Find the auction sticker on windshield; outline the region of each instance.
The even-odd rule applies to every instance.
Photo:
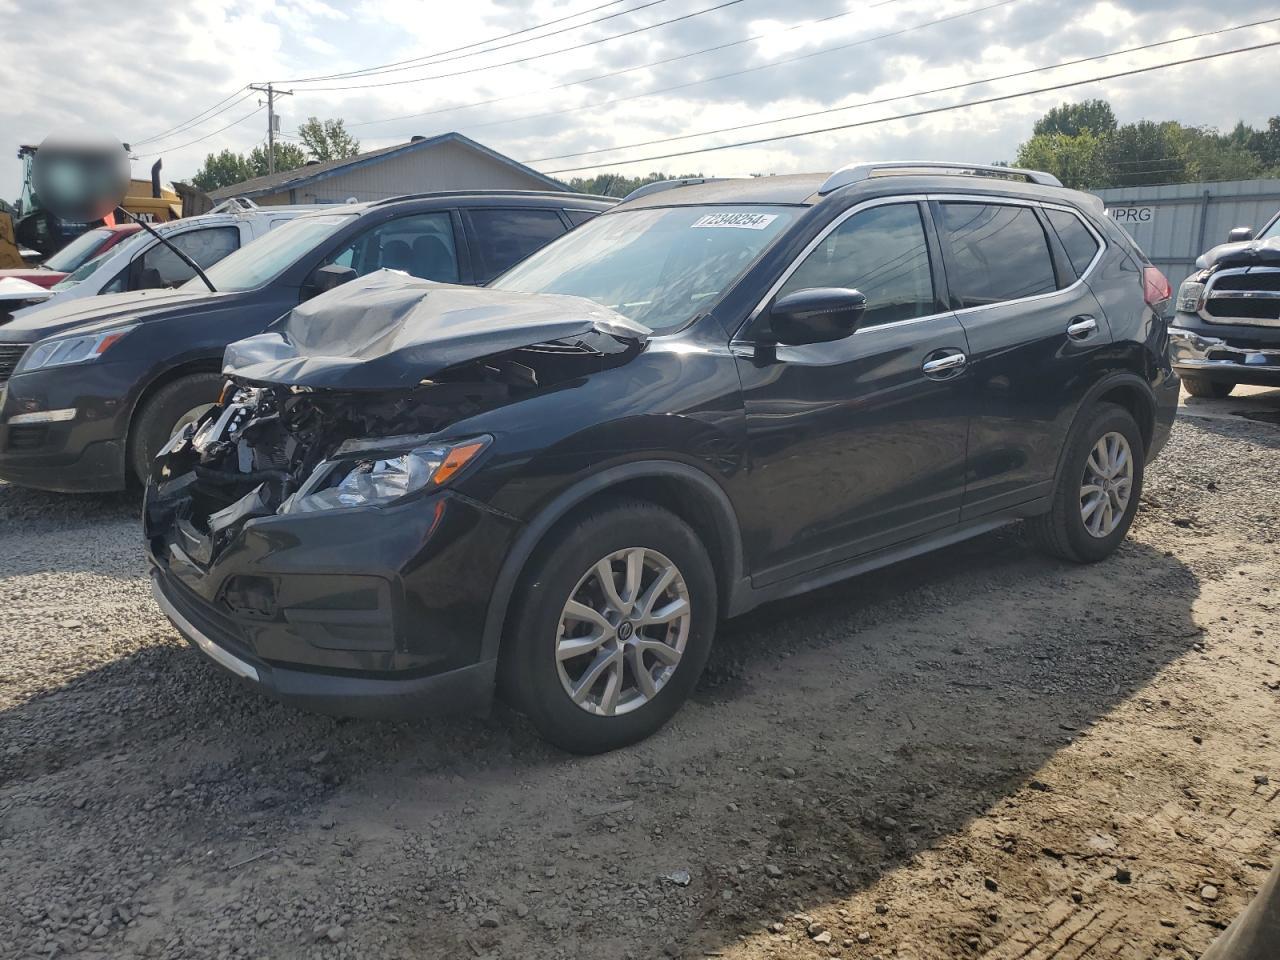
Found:
[[[762,230],[777,218],[776,214],[738,213],[725,213],[708,214],[701,217],[692,224],[691,228],[734,228],[741,229]]]

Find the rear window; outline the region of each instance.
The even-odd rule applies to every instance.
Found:
[[[1034,211],[1024,206],[959,202],[940,203],[942,228],[950,253],[947,265],[948,285],[963,309],[994,304],[1054,291],[1057,285],[1047,238]]]
[[[1065,250],[1077,277],[1082,277],[1099,250],[1099,244],[1093,235],[1075,215],[1064,211],[1046,209],[1046,214]]]

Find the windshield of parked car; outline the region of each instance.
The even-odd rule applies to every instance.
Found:
[[[68,273],[72,272],[92,257],[98,249],[111,235],[112,231],[106,228],[98,228],[86,232],[46,260],[43,266],[51,270]]]
[[[356,214],[327,214],[303,216],[277,227],[263,237],[232,253],[205,271],[217,291],[243,291],[255,289],[272,280],[354,218]],[[179,287],[191,291],[208,290],[198,276]]]
[[[1260,235],[1259,239],[1270,239],[1280,237],[1280,215],[1277,215],[1264,229]]]
[[[798,210],[792,206],[728,205],[641,209],[601,215],[537,252],[490,284],[493,288],[515,292],[569,294],[593,300],[657,332],[675,329],[712,305],[776,237],[796,218]]]

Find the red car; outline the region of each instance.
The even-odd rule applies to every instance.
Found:
[[[115,245],[142,229],[135,223],[113,226],[105,226],[91,229],[51,256],[41,265],[36,267],[7,269],[0,270],[0,279],[7,277],[16,277],[49,289],[89,260],[102,254]]]

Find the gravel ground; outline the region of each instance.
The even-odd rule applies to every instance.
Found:
[[[544,746],[517,716],[399,724],[331,720],[280,707],[242,688],[185,646],[148,599],[138,547],[137,503],[129,497],[71,498],[0,488],[0,956],[573,958],[772,957],[1071,959],[1197,957],[1263,880],[1278,832],[1280,756],[1274,737],[1280,681],[1275,644],[1280,429],[1268,423],[1184,419],[1151,475],[1133,536],[1112,560],[1086,569],[1041,559],[1012,528],[728,623],[695,701],[653,740],[604,757],[573,759]]]

